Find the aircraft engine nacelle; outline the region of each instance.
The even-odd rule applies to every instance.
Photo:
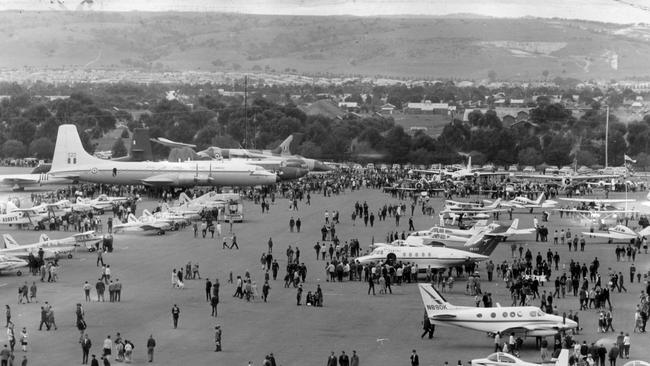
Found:
[[[572,181],[572,179],[570,178],[564,178],[563,183],[566,187],[567,186],[571,185]]]
[[[477,172],[474,172],[473,175],[476,179],[477,178],[481,175]]]
[[[189,174],[181,174],[177,175],[171,185],[180,186],[185,186],[206,185],[210,185],[213,178],[207,175],[197,175],[193,173]]]
[[[291,180],[300,178],[306,175],[309,171],[305,168],[297,167],[292,167],[284,166],[286,167],[281,167],[275,172],[280,180]]]
[[[289,167],[305,169],[309,169],[308,166],[303,160],[299,159],[286,159],[282,164],[282,166]]]

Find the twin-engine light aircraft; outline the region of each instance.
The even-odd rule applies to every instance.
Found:
[[[552,200],[546,200],[544,192],[540,194],[536,200],[532,200],[527,198],[528,197],[519,196],[509,201],[501,202],[501,207],[509,207],[521,209],[523,208],[527,209],[540,208],[552,208],[556,206],[559,202]],[[485,199],[486,203],[490,203],[491,202]]]
[[[370,254],[355,259],[361,264],[370,264],[385,263],[393,265],[399,262],[417,264],[420,269],[424,269],[430,266],[433,269],[442,269],[473,262],[478,262],[488,260],[490,255],[499,243],[500,238],[492,237],[487,237],[480,233],[469,239],[464,249],[445,248],[444,244],[433,242],[426,245],[385,245],[376,247]]]
[[[66,178],[79,181],[108,184],[142,184],[152,186],[193,186],[197,185],[216,186],[249,186],[274,184],[277,179],[276,175],[258,166],[236,162],[222,161],[166,162],[122,162],[99,159],[90,155],[84,150],[75,125],[61,125],[58,132],[51,171],[53,176]]]
[[[608,229],[606,233],[600,232],[582,232],[583,235],[593,237],[600,237],[609,239],[610,244],[615,240],[622,241],[628,244],[632,240],[640,239],[646,236],[650,235],[650,226],[647,227],[638,232],[635,231],[623,225],[617,225],[614,227]]]
[[[536,337],[554,336],[558,332],[577,328],[577,323],[572,320],[543,312],[540,308],[532,306],[500,307],[500,306],[488,308],[456,306],[450,304],[431,284],[418,284],[420,292],[428,316],[432,324],[438,325],[459,327],[494,334],[499,333],[505,336],[513,333],[525,337],[529,336]]]
[[[0,215],[0,225],[15,225],[19,227],[24,226],[30,226],[36,228],[41,221],[48,218],[48,212],[43,212],[39,209],[34,209],[30,208],[26,209],[17,208],[12,202],[5,202],[5,213]]]

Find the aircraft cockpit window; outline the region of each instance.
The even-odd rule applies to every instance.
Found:
[[[544,313],[540,312],[542,311],[537,311],[537,316],[541,317],[544,316]]]
[[[482,313],[478,313],[476,314],[477,318],[482,318]]]
[[[515,360],[512,358],[503,354],[501,356],[501,362],[508,363],[515,363]]]
[[[490,316],[492,317],[490,318],[496,318],[496,313],[492,312]]]
[[[498,354],[496,353],[495,353],[488,356],[488,360],[494,362],[498,362],[498,356],[497,358]]]

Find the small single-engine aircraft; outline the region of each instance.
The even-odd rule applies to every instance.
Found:
[[[75,250],[77,245],[75,241],[74,237],[70,237],[57,240],[52,240],[45,234],[40,235],[39,242],[31,244],[20,245],[10,234],[3,234],[3,240],[5,249],[0,249],[0,253],[10,254],[22,259],[28,258],[30,254],[38,258],[38,253],[42,248],[45,259],[62,258],[60,257],[66,256],[72,259],[72,254]]]
[[[547,362],[541,364],[526,362],[516,357],[509,353],[499,352],[493,353],[485,358],[471,360],[471,366],[569,366],[569,349],[562,349],[558,357],[555,361]]]
[[[139,219],[132,214],[130,214],[127,219],[127,223],[119,223],[113,225],[113,233],[126,232],[141,232],[154,231],[159,235],[163,235],[168,230],[172,228],[172,227],[168,221],[158,221],[155,217],[151,216],[143,216]]]
[[[28,262],[11,255],[0,254],[0,273],[8,271],[11,271],[28,266]],[[23,271],[17,270],[16,273],[17,276],[21,276]]]

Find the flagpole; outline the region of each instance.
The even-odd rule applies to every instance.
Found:
[[[608,135],[609,115],[609,107],[607,104],[606,109],[606,129],[605,134],[606,132],[605,141],[605,168],[609,167],[608,166]]]

